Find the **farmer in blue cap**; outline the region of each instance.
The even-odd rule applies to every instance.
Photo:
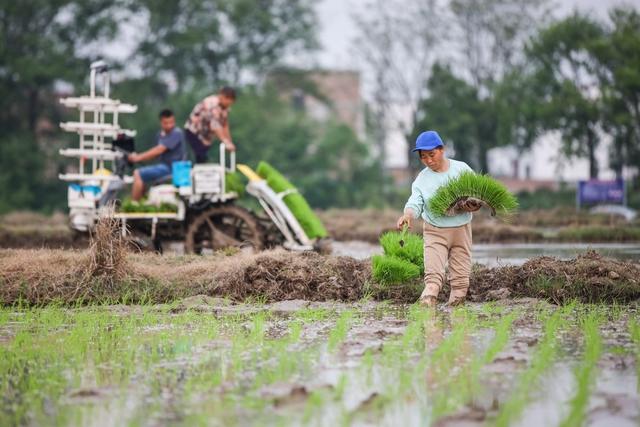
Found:
[[[412,185],[412,193],[405,206],[404,213],[397,221],[397,228],[402,229],[405,225],[410,228],[413,220],[421,216],[424,221],[423,229],[424,243],[425,288],[419,300],[422,305],[435,308],[438,295],[445,278],[445,266],[448,260],[449,267],[451,291],[448,305],[457,305],[464,302],[469,286],[469,277],[471,269],[471,253],[472,231],[471,227],[472,211],[478,210],[480,205],[468,207],[468,212],[462,212],[452,216],[435,216],[429,209],[429,200],[442,185],[464,172],[473,170],[464,162],[446,158],[444,150],[444,144],[436,131],[427,131],[420,134],[416,141],[416,147],[412,152],[418,152],[420,160],[426,167],[419,173]]]

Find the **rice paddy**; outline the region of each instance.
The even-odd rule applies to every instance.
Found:
[[[0,425],[222,425],[332,425],[540,425],[634,425],[640,421],[640,386],[639,380],[640,330],[637,305],[593,305],[574,302],[559,307],[536,299],[499,303],[470,304],[454,309],[426,310],[418,306],[366,301],[352,303],[292,301],[237,304],[213,297],[161,305],[113,305],[24,307],[19,304],[0,308]]]

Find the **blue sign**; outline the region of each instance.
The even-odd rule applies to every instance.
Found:
[[[608,203],[617,204],[625,204],[625,196],[624,179],[617,179],[615,180],[597,180],[579,181],[577,196],[579,205],[586,204]]]

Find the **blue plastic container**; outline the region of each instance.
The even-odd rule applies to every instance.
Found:
[[[172,181],[175,186],[180,187],[186,187],[191,186],[191,175],[192,163],[189,161],[177,161],[172,163]]]
[[[69,186],[72,190],[77,192],[80,193],[91,193],[95,196],[96,196],[101,192],[101,188],[98,186],[90,185],[70,184]]]

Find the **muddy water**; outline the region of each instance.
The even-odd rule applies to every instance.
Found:
[[[474,262],[492,267],[509,264],[514,265],[521,265],[532,257],[545,255],[565,259],[570,259],[591,249],[595,250],[604,256],[621,260],[640,262],[640,244],[635,243],[627,244],[579,244],[575,243],[565,244],[546,243],[544,244],[474,244],[472,254]],[[367,242],[352,241],[348,242],[333,242],[333,254],[342,255],[363,259],[382,252],[381,247]]]
[[[456,426],[494,425],[509,407],[512,426],[559,425],[570,415],[577,386],[576,369],[583,361],[585,340],[581,328],[583,315],[600,312],[599,333],[603,346],[582,413],[586,425],[639,425],[640,401],[637,364],[640,343],[631,341],[629,323],[638,318],[637,307],[574,306],[559,313],[560,320],[549,362],[532,377],[545,336],[544,327],[558,309],[538,300],[518,300],[509,305],[473,304],[453,310],[440,306],[435,314],[416,307],[367,302],[350,304],[285,301],[267,305],[233,304],[217,298],[194,297],[172,306],[132,307],[125,306],[105,307],[94,310],[5,311],[2,316],[0,349],[4,399],[0,403],[0,420],[41,426],[44,419],[59,425],[225,425],[346,425],[369,426],[423,425]],[[81,349],[76,352],[64,350],[74,345]],[[525,399],[520,408],[514,397]],[[39,385],[40,375],[48,379]]]

